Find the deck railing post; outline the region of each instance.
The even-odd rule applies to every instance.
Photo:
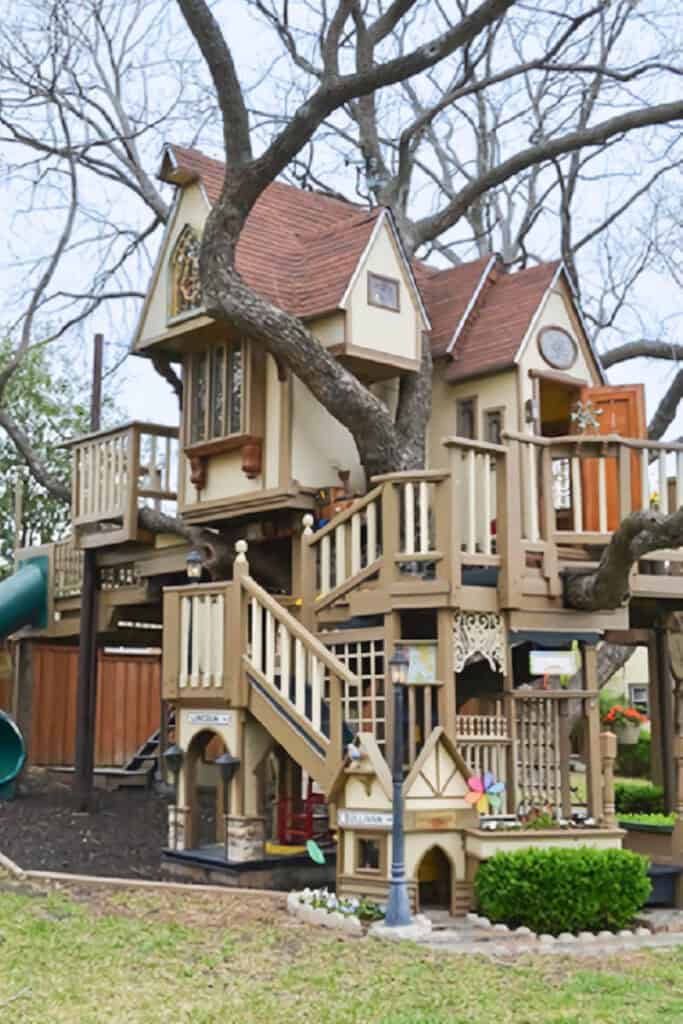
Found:
[[[514,440],[506,445],[506,453],[498,457],[497,466],[496,495],[497,500],[496,519],[496,548],[501,560],[499,591],[502,608],[519,608],[521,597],[523,553],[522,528],[520,510],[520,491],[522,484],[520,472],[519,444]]]
[[[602,824],[608,828],[617,828],[617,822],[615,807],[614,764],[617,754],[617,739],[613,732],[602,732],[600,736],[600,741],[602,768],[602,779],[603,815]]]
[[[448,495],[450,507],[446,529],[443,534],[446,536],[444,554],[450,579],[452,599],[454,603],[458,603],[462,588],[462,562],[461,558],[462,528],[461,506],[458,502],[458,496],[460,492],[458,485],[461,455],[460,450],[452,445],[448,447],[449,466],[449,475],[445,491]]]
[[[587,794],[589,813],[596,821],[600,821],[603,815],[600,752],[600,717],[598,693],[597,654],[595,647],[587,644],[582,644],[582,653],[584,684],[585,689],[592,692],[584,698],[584,713],[586,721]]]
[[[316,553],[311,544],[314,533],[313,529],[314,517],[310,512],[303,516],[303,528],[299,544],[299,583],[301,603],[300,620],[310,631],[314,629],[314,606],[316,591]]]
[[[390,480],[384,482],[382,494],[382,529],[383,561],[381,573],[381,579],[382,589],[386,592],[391,588],[396,578],[397,569],[395,557],[400,550],[400,530],[401,518],[399,485]]]
[[[248,599],[242,588],[242,579],[249,575],[249,564],[247,558],[248,543],[244,540],[238,540],[235,544],[236,556],[233,563],[232,596],[231,607],[229,615],[230,628],[229,642],[225,644],[226,658],[231,667],[232,677],[228,685],[230,691],[234,696],[234,703],[240,706],[246,706],[248,702],[248,687],[241,657],[247,652],[248,638]]]

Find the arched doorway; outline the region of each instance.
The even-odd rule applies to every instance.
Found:
[[[206,729],[194,735],[188,747],[186,758],[186,797],[188,809],[188,829],[186,847],[190,849],[206,849],[212,847],[219,848],[224,840],[223,799],[223,786],[219,768],[214,761],[227,750],[223,738],[212,730]]]
[[[432,846],[423,856],[419,864],[417,874],[419,905],[421,910],[432,909],[439,909],[452,912],[452,868],[450,859],[440,846]]]

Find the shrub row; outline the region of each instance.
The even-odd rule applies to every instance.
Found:
[[[664,812],[664,795],[662,787],[646,782],[622,782],[615,785],[615,804],[617,814],[624,813],[642,814],[640,813],[659,814]]]
[[[557,935],[563,932],[618,930],[630,924],[652,890],[645,859],[627,850],[602,850],[581,848],[533,849],[497,854],[479,868],[475,881],[475,890],[481,912],[493,922],[506,924],[511,927],[526,926],[536,932]]]

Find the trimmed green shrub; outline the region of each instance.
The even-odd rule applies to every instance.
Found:
[[[618,750],[615,766],[615,774],[623,776],[648,779],[650,772],[651,737],[649,733],[642,732],[636,745],[621,745]]]
[[[599,850],[586,847],[573,848],[541,849],[536,848],[497,854],[479,868],[475,881],[475,890],[482,913],[492,921],[513,927],[526,926],[539,933],[557,935],[563,932],[618,930],[630,924],[652,890],[646,860],[638,854],[624,850]]]
[[[625,813],[621,813],[618,818],[619,822],[668,827],[674,827],[676,820],[676,816],[674,813],[670,814],[651,814],[645,813],[641,814]]]
[[[617,815],[621,813],[664,813],[664,797],[663,788],[648,782],[621,782],[615,784],[615,804]]]

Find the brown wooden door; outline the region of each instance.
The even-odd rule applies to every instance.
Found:
[[[647,437],[644,384],[616,386],[605,386],[582,389],[580,399],[583,404],[590,401],[595,408],[602,410],[598,430],[591,433],[605,435],[614,434],[627,438],[643,439]],[[583,528],[587,531],[598,531],[600,527],[598,498],[599,488],[598,459],[585,459],[582,464],[583,514]],[[620,512],[617,458],[608,457],[606,468],[607,525],[609,531],[615,530],[620,523]],[[639,452],[634,451],[631,457],[631,510],[639,509],[641,500],[641,465]]]

